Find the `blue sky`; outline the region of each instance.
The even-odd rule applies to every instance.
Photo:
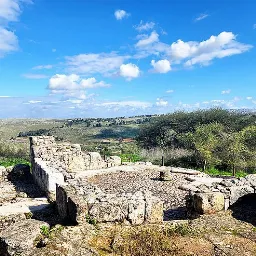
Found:
[[[166,1],[156,0],[120,1],[102,0],[0,0],[0,118],[53,118],[126,116],[144,114],[156,114],[172,112],[178,110],[192,110],[200,108],[209,108],[217,106],[230,109],[247,108],[256,109],[256,71],[256,51],[254,46],[256,37],[256,4],[254,0],[219,1],[179,0]]]

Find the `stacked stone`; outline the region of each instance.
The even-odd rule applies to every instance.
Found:
[[[89,184],[85,180],[81,181],[73,181],[73,185],[61,186],[57,187],[56,201],[59,213],[61,214],[62,219],[75,223],[80,223],[85,222],[88,218],[96,220],[98,222],[119,222],[127,224],[141,224],[145,222],[150,223],[160,223],[163,219],[163,203],[158,198],[153,196],[149,191],[138,191],[134,193],[121,193],[111,194],[105,193],[95,186],[90,184]]]

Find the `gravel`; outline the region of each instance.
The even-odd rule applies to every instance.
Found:
[[[159,181],[159,175],[160,169],[145,169],[144,171],[138,172],[121,172],[105,174],[97,175],[88,179],[88,181],[96,185],[106,193],[133,193],[139,190],[148,190],[150,191],[164,202],[164,220],[182,219],[186,219],[185,198],[188,192],[182,190],[177,187],[184,184],[188,184],[188,181],[184,179],[189,175],[172,173],[172,181]]]

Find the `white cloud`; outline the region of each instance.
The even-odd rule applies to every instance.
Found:
[[[126,64],[122,64],[120,67],[120,76],[124,77],[128,80],[132,80],[131,79],[139,77],[140,72],[139,67],[134,64],[130,63]]]
[[[166,73],[170,71],[171,70],[171,66],[169,61],[165,59],[164,60],[160,60],[156,62],[154,61],[156,60],[152,60],[151,63],[151,64],[154,68],[154,72],[159,73]]]
[[[212,36],[205,41],[199,42],[194,41],[186,42],[179,40],[171,45],[169,53],[171,59],[178,61],[189,59],[185,62],[185,66],[192,66],[196,64],[209,65],[213,59],[218,58],[222,58],[245,52],[252,48],[252,46],[247,44],[243,44],[236,41],[236,36],[231,32],[223,32],[216,36]]]
[[[116,10],[114,14],[117,20],[122,20],[124,18],[129,16],[131,14],[128,13],[124,10]]]
[[[200,21],[208,17],[209,17],[209,15],[205,13],[200,14],[197,18],[195,18],[196,23],[198,21]]]
[[[248,100],[252,100],[254,98],[249,96],[245,98]]]
[[[155,24],[154,22],[149,22],[143,23],[142,19],[139,24],[134,26],[135,29],[140,32],[146,30],[144,31],[150,30],[154,28]]]
[[[148,45],[152,44],[159,41],[158,37],[160,36],[154,31],[148,36],[149,35],[140,35],[140,39],[142,36],[142,39],[141,39],[137,42],[136,47],[144,47]]]
[[[124,56],[118,55],[115,51],[110,53],[88,54],[81,54],[73,56],[67,56],[66,59],[66,64],[68,68],[68,71],[78,74],[90,74],[99,73],[107,76],[108,75],[112,74],[118,71],[119,67],[122,65],[125,60],[131,58],[128,56]]]
[[[117,101],[115,102],[108,102],[97,104],[95,105],[99,106],[114,107],[128,107],[143,108],[147,108],[151,106],[152,105],[148,102],[138,101]]]
[[[0,3],[0,19],[3,19],[7,21],[17,21],[18,17],[20,14],[21,10],[19,4],[20,1],[16,0],[1,0]]]
[[[2,58],[7,54],[11,52],[19,50],[18,49],[18,39],[16,35],[11,31],[7,29],[8,27],[8,23],[11,22],[18,21],[18,18],[21,12],[21,4],[24,3],[32,3],[32,1],[28,0],[0,0],[0,58]]]
[[[1,58],[5,56],[5,54],[18,50],[18,40],[15,34],[12,32],[0,27],[0,58]]]
[[[98,82],[96,80],[94,77],[85,79],[81,79],[79,75],[74,74],[68,75],[60,74],[56,74],[50,78],[48,88],[52,90],[69,90],[71,91],[84,89],[91,88],[105,87],[109,87],[110,85],[102,81]]]
[[[175,91],[173,90],[167,90],[166,93],[173,93]]]
[[[164,100],[160,98],[157,98],[156,105],[162,107],[166,107],[168,105],[168,101]]]
[[[43,101],[37,100],[31,100],[27,102],[29,103],[27,104],[34,104],[41,103]]]
[[[37,70],[46,69],[51,69],[54,67],[51,65],[38,65],[40,66],[36,66],[31,69]]]
[[[52,94],[62,94],[65,96],[81,99],[86,99],[87,97],[85,91],[85,89],[97,88],[102,87],[107,87],[111,86],[103,81],[97,82],[97,80],[93,77],[85,79],[80,78],[80,76],[75,74],[67,75],[61,74],[57,74],[53,76],[52,76],[49,81],[48,89],[50,89]]]
[[[28,79],[43,79],[48,78],[48,76],[43,74],[23,74],[22,76]]]
[[[227,90],[225,90],[221,91],[221,94],[230,94],[231,92],[231,90],[229,89]]]

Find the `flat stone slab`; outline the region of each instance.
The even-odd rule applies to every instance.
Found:
[[[49,206],[49,204],[47,200],[47,198],[37,198],[33,199],[24,199],[24,201],[22,201],[14,203],[7,203],[0,206],[0,217],[2,216],[6,216],[25,213],[31,213],[42,210],[48,206]]]
[[[216,183],[220,183],[224,180],[222,178],[218,178],[206,177],[202,177],[193,176],[189,177],[186,177],[186,180],[193,182],[194,182],[194,184],[198,183],[199,184],[209,184]]]
[[[171,167],[170,171],[172,172],[170,173],[177,173],[191,175],[201,175],[202,173],[202,172],[195,170],[191,169],[179,168]]]
[[[0,255],[5,256],[26,255],[29,251],[31,249],[35,246],[35,239],[40,235],[42,226],[45,226],[49,228],[49,224],[48,224],[44,222],[32,219],[27,219],[29,220],[25,220],[17,222],[11,225],[1,233],[0,234]]]

